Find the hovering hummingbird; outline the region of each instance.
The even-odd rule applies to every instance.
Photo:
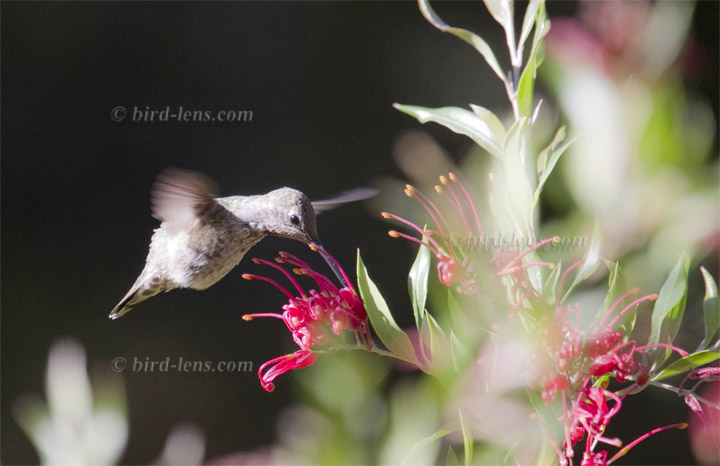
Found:
[[[331,209],[343,203],[361,200],[373,196],[377,191],[366,188],[360,188],[342,193],[335,198],[312,202],[300,191],[286,187],[275,190],[263,195],[215,197],[218,190],[214,181],[201,173],[177,169],[167,169],[159,175],[152,189],[152,215],[163,223],[156,229],[151,241],[145,267],[131,289],[110,313],[109,318],[117,319],[143,301],[161,292],[179,288],[206,289],[220,280],[240,262],[249,249],[268,235],[291,239],[321,247],[316,227],[316,213]],[[334,264],[325,258],[342,283],[342,277]]]

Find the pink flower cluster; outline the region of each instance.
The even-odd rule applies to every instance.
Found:
[[[620,448],[624,445],[618,438],[608,438],[603,435],[611,419],[621,408],[623,399],[636,388],[644,385],[649,381],[648,349],[662,347],[677,351],[683,357],[689,355],[685,351],[663,344],[641,346],[613,328],[626,313],[642,302],[657,299],[657,294],[648,295],[633,301],[622,309],[610,322],[606,323],[625,298],[639,290],[633,289],[619,298],[596,327],[589,331],[580,330],[569,321],[574,309],[559,306],[554,320],[544,326],[539,342],[547,362],[552,368],[551,374],[544,378],[541,395],[548,405],[553,404],[558,392],[563,398],[564,440],[562,450],[556,446],[562,464],[571,464],[574,456],[574,445],[586,438],[581,465],[607,465],[608,452],[604,450],[595,451],[597,444],[602,443]],[[620,382],[632,381],[634,385],[620,396],[606,389],[608,384],[593,385],[593,381],[602,376],[609,376]],[[683,428],[682,423],[651,430],[619,451],[609,462],[621,457],[636,443],[660,431],[672,428]],[[607,402],[612,400],[612,407]]]
[[[281,291],[288,299],[288,303],[282,306],[283,313],[257,313],[244,315],[243,319],[248,321],[258,317],[271,317],[283,320],[300,350],[268,361],[261,366],[258,373],[261,385],[267,391],[274,391],[274,379],[288,371],[313,365],[317,355],[311,350],[317,345],[325,345],[334,342],[346,330],[354,332],[358,343],[369,347],[373,345],[369,329],[367,313],[361,300],[344,271],[333,257],[322,249],[312,246],[310,247],[329,257],[338,267],[342,274],[347,286],[339,288],[327,277],[315,271],[306,263],[291,254],[280,252],[275,262],[290,265],[295,274],[308,276],[314,280],[319,289],[306,292],[287,270],[279,265],[262,259],[253,259],[254,263],[267,265],[281,271],[294,287],[299,296],[295,296],[277,282],[267,277],[249,274],[242,275],[246,279],[257,279],[271,283]]]
[[[393,230],[388,232],[391,237],[407,239],[428,248],[437,260],[437,272],[439,282],[448,287],[454,287],[460,293],[473,296],[479,292],[481,283],[478,274],[477,260],[479,256],[469,247],[461,247],[456,238],[463,237],[479,238],[484,234],[476,207],[468,190],[455,174],[449,172],[448,176],[439,176],[440,184],[433,188],[451,208],[450,212],[453,216],[443,214],[442,210],[427,196],[418,189],[410,185],[406,185],[405,194],[414,199],[428,212],[435,229],[424,229],[413,223],[396,215],[385,212],[381,214],[384,218],[395,220],[411,228],[420,234],[418,238]],[[554,267],[553,264],[542,262],[522,263],[522,258],[550,242],[559,242],[560,238],[554,237],[539,242],[524,252],[512,255],[508,258],[499,255],[490,259],[490,263],[494,264],[499,268],[498,275],[521,275],[524,269],[539,265]],[[462,230],[462,236],[452,229],[451,225],[459,225]]]
[[[411,222],[393,214],[385,212],[381,214],[384,218],[398,221],[410,227],[421,235],[422,240],[393,230],[388,232],[391,237],[407,239],[428,248],[438,260],[437,269],[439,281],[447,287],[456,286],[457,291],[466,294],[476,293],[478,284],[469,254],[451,241],[452,230],[451,224],[445,217],[437,205],[418,189],[408,184],[405,190],[406,195],[416,200],[428,213],[434,224],[434,229],[423,229]],[[449,172],[448,176],[439,176],[440,184],[435,186],[435,191],[444,197],[450,205],[455,215],[466,233],[477,236],[482,235],[482,228],[477,210],[470,194],[455,174]]]

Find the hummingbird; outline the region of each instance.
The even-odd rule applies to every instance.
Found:
[[[316,226],[316,214],[344,203],[365,199],[376,194],[375,189],[359,188],[341,193],[332,199],[311,202],[302,192],[288,187],[277,189],[263,195],[217,197],[218,187],[211,178],[198,172],[178,169],[166,169],[157,177],[151,192],[152,215],[163,223],[153,233],[145,267],[129,291],[110,313],[109,318],[117,319],[148,298],[177,288],[206,289],[216,283],[237,266],[250,248],[267,236],[274,236],[291,239],[322,248]],[[345,283],[336,266],[323,254],[336,276]]]

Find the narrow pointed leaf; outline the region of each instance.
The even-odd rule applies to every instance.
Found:
[[[647,344],[672,344],[679,329],[685,309],[687,297],[687,284],[689,261],[688,257],[683,254],[663,285],[656,300],[651,320],[651,333]],[[669,355],[670,349],[658,348],[651,357],[654,367],[663,362]]]
[[[520,118],[512,125],[507,134],[504,150],[503,165],[503,178],[498,177],[498,189],[503,191],[497,195],[502,196],[506,201],[505,211],[499,219],[502,229],[506,228],[506,232],[512,231],[517,233],[519,237],[531,237],[534,229],[532,200],[533,196],[533,189],[526,170],[524,156],[525,136],[527,132],[527,118]]]
[[[459,466],[460,462],[454,449],[452,448],[448,448],[445,460],[442,464],[445,466]]]
[[[533,267],[525,268],[525,272],[533,287],[538,293],[542,293],[547,286],[546,277],[549,273],[547,267],[542,267],[537,266]],[[523,263],[527,264],[528,263],[537,262],[541,261],[541,257],[538,251],[533,251],[523,259]]]
[[[535,24],[536,28],[532,46],[527,62],[521,76],[518,86],[518,107],[520,116],[529,116],[532,109],[532,104],[536,74],[537,70],[542,62],[541,49],[542,40],[549,31],[550,27],[550,23],[546,20],[544,4],[542,4],[537,12]],[[529,10],[532,5],[528,5]]]
[[[658,381],[666,378],[685,373],[690,370],[710,363],[720,359],[720,351],[714,350],[707,350],[698,352],[692,354],[675,361],[668,366],[652,378],[652,381]]]
[[[453,363],[453,365],[456,371],[460,371],[466,367],[468,362],[470,361],[471,355],[467,349],[463,344],[452,329],[450,331],[450,345]]]
[[[488,10],[496,21],[507,31],[514,31],[513,5],[511,1],[507,0],[483,0]]]
[[[549,304],[554,305],[557,299],[557,295],[559,280],[563,272],[562,263],[558,263],[558,264],[552,271],[546,280],[543,286],[542,292],[542,296],[545,302]]]
[[[412,344],[406,333],[402,331],[396,323],[384,299],[380,293],[377,287],[368,275],[367,270],[361,258],[359,250],[358,249],[357,262],[357,279],[359,292],[366,309],[372,326],[381,341],[388,349],[399,357],[414,364],[419,364],[416,357]]]
[[[714,337],[720,327],[720,300],[718,296],[718,287],[710,273],[702,266],[701,270],[705,284],[706,289],[703,304],[704,315],[705,333],[704,338],[701,343],[699,349],[704,349],[711,345]]]
[[[563,125],[558,129],[549,145],[542,150],[538,156],[536,163],[536,168],[539,179],[546,173],[548,169],[549,155],[552,150],[566,137],[566,127]]]
[[[547,427],[553,438],[557,438],[562,433],[562,426],[554,412],[545,402],[542,398],[539,392],[527,390],[527,394],[530,402],[537,416]],[[538,455],[537,459],[534,464],[543,465],[549,465],[557,463],[557,455],[550,442],[544,441]]]
[[[598,313],[597,318],[599,322],[605,317],[609,310],[619,298],[623,296],[629,290],[625,278],[624,269],[616,262],[606,260],[605,262],[610,272],[608,279],[608,292],[604,301],[602,309]],[[626,335],[630,335],[634,327],[637,313],[637,306],[635,306],[623,315],[613,327],[616,330],[621,332]],[[614,318],[623,309],[622,302],[614,311],[614,315],[605,320],[608,325]],[[628,302],[632,300],[628,299]]]
[[[428,108],[398,104],[394,104],[395,108],[415,118],[423,124],[430,121],[440,124],[456,133],[464,135],[470,138],[481,147],[500,159],[503,153],[501,140],[495,132],[496,122],[480,116],[468,110],[456,107]]]
[[[446,429],[440,429],[432,434],[422,439],[411,448],[403,460],[401,465],[405,465],[408,460],[418,451],[428,446],[451,433],[451,431]]]
[[[475,48],[480,53],[491,68],[506,86],[508,85],[507,80],[491,48],[481,37],[467,30],[460,28],[451,27],[444,22],[434,11],[431,7],[428,0],[419,0],[419,4],[420,10],[424,17],[435,27],[443,32],[448,32],[458,37]]]
[[[496,139],[500,147],[504,146],[506,135],[505,127],[501,121],[493,112],[486,108],[475,104],[469,104],[470,107],[474,114],[480,118],[486,123]]]
[[[551,28],[551,24],[549,20],[547,20],[547,15],[544,0],[538,7],[534,20],[535,24],[535,31],[531,48],[530,54],[537,57],[536,67],[539,67],[542,60],[540,53],[542,41],[549,32]],[[528,12],[532,5],[532,1],[528,8]],[[526,15],[526,19],[528,19]]]
[[[417,256],[411,268],[408,278],[408,285],[412,303],[415,320],[417,329],[420,329],[427,298],[429,272],[431,263],[431,255],[430,250],[426,247],[420,246],[418,252]]]
[[[465,420],[459,408],[458,411],[461,430],[463,438],[464,456],[464,464],[468,466],[472,464],[473,452],[474,440],[473,442],[472,432],[470,428],[465,421]]]
[[[539,113],[543,103],[543,99],[539,99],[531,117],[531,124],[535,124],[537,120]]]
[[[600,263],[600,256],[601,236],[599,223],[596,220],[594,227],[590,246],[584,262],[572,283],[563,297],[562,302],[566,300],[577,285],[595,273]]]
[[[519,47],[522,47],[532,29],[533,25],[536,21],[536,17],[538,17],[538,9],[542,3],[544,7],[544,0],[531,0],[529,3],[525,12],[519,40]]]
[[[426,311],[424,313],[424,322],[430,337],[430,351],[429,372],[435,375],[441,375],[446,372],[453,369],[452,350],[451,344],[445,333],[431,314]]]
[[[536,205],[539,199],[543,186],[549,178],[561,156],[578,137],[566,139],[564,125],[558,131],[549,146],[541,152],[537,161],[538,183],[534,197],[534,205]]]
[[[536,74],[536,66],[535,53],[529,57],[527,65],[521,75],[518,85],[517,97],[518,105],[518,112],[520,116],[526,117],[530,117],[533,102],[534,86]]]

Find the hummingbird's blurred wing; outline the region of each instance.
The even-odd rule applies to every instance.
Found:
[[[316,201],[312,201],[312,205],[316,213],[320,213],[337,207],[342,204],[352,202],[363,200],[375,196],[378,192],[378,190],[369,188],[357,188],[342,192],[333,198]]]
[[[216,183],[210,178],[198,172],[172,168],[164,170],[158,177],[153,186],[151,198],[153,216],[163,222],[171,222],[173,230],[189,228],[197,220],[209,214],[218,205],[215,200],[218,190]]]

